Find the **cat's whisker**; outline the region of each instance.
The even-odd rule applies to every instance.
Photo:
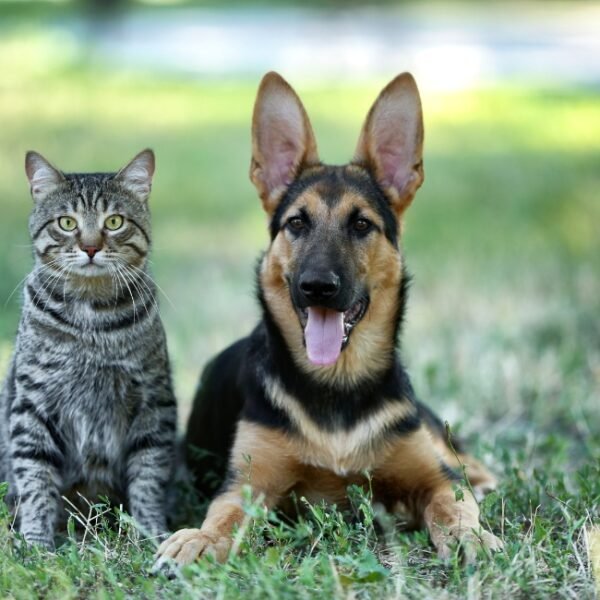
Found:
[[[126,277],[136,292],[145,310],[146,310],[147,316],[150,316],[150,314],[145,300],[143,291],[140,287],[135,279],[127,270],[126,265],[122,272],[124,277]],[[150,297],[152,297],[151,290],[150,291]]]
[[[133,272],[129,268],[129,264],[118,256],[113,259],[125,277],[125,274],[127,274],[129,282],[136,287],[135,288],[140,295],[140,300],[145,304],[143,297],[144,295],[142,289],[147,291],[149,296],[153,301],[158,310],[158,305],[155,298],[154,290],[151,288]],[[144,288],[140,289],[140,284],[144,284]]]
[[[47,264],[36,265],[33,270],[20,280],[11,292],[4,303],[4,307],[6,307],[8,303],[17,290],[25,283],[27,279],[37,273],[42,273],[45,269],[49,269],[49,265],[53,263],[58,261],[55,259]]]
[[[112,261],[107,263],[107,267],[109,271],[114,292],[114,296],[115,300],[114,304],[114,308],[116,308],[119,299],[122,293],[122,287],[119,281],[116,277],[114,263],[113,265]]]
[[[56,278],[61,278],[64,270],[65,263],[58,257],[45,265],[48,268],[42,269],[38,275],[46,276],[47,278],[41,282],[41,287],[38,291],[40,294],[46,291],[49,286]],[[50,275],[46,275],[46,271],[48,271]],[[34,298],[37,298],[38,294],[35,295]]]
[[[72,263],[68,265],[68,268],[66,272],[66,278],[68,279],[73,267],[73,265]],[[66,286],[63,286],[63,303],[67,302],[66,301]]]
[[[54,283],[51,290],[49,291],[44,307],[45,311],[51,299],[55,289],[58,282],[62,280],[63,284],[63,304],[65,303],[66,293],[66,287],[64,284],[64,282],[68,277],[71,267],[66,261],[61,267],[61,269],[58,274],[54,278]]]
[[[177,310],[175,306],[169,297],[166,293],[148,272],[133,265],[128,265],[128,267],[134,269],[142,275],[148,278],[156,287],[160,291],[173,309]]]
[[[22,286],[31,274],[29,274],[22,278],[17,284],[7,298],[4,303],[4,307],[5,309],[8,304],[8,303],[17,290],[18,289]]]
[[[121,278],[119,277],[118,268],[117,266],[113,266],[113,269],[116,277],[115,281],[118,286],[118,294],[121,298],[124,292],[124,286],[123,286]]]
[[[122,265],[124,269],[129,275],[132,278],[140,285],[142,285],[147,292],[157,311],[160,311],[159,307],[158,302],[155,296],[154,289],[135,272],[130,269],[131,265],[125,263]]]
[[[41,285],[37,290],[35,294],[32,299],[35,304],[38,298],[41,299],[42,295],[47,292],[50,285],[54,282],[54,286],[62,277],[64,272],[64,264],[57,259],[54,263],[54,265],[58,265],[58,271],[50,268],[46,269],[52,272],[51,273],[46,280],[43,281]],[[48,302],[48,297],[45,307],[46,307]],[[50,293],[50,296],[53,291],[54,287]]]
[[[135,282],[127,272],[125,268],[122,265],[118,268],[122,278],[130,284],[132,289],[135,293],[136,299],[146,309],[145,305],[143,295],[140,291],[139,287],[137,286]]]
[[[132,302],[134,317],[133,319],[135,324],[135,322],[137,317],[137,309],[135,299],[130,287],[127,281],[123,276],[122,272],[117,268],[116,272],[120,279],[122,280],[126,287],[130,295]]]

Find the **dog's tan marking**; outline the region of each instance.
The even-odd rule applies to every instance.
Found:
[[[485,495],[496,488],[497,484],[497,479],[483,464],[471,455],[454,451],[449,446],[445,438],[432,432],[432,440],[434,447],[445,463],[447,465],[456,471],[459,475],[463,475],[463,468],[477,500],[481,500]]]
[[[295,398],[285,392],[277,382],[268,378],[264,384],[269,397],[276,406],[284,410],[298,430],[300,435],[294,446],[298,459],[301,463],[329,469],[339,475],[344,476],[352,472],[356,473],[374,467],[385,459],[389,445],[385,441],[384,433],[393,425],[414,414],[416,409],[410,402],[387,401],[376,411],[363,419],[353,427],[347,430],[342,429],[331,432],[318,427]]]

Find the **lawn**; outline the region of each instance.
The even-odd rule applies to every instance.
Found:
[[[418,395],[449,420],[500,478],[500,488],[482,503],[483,520],[505,541],[505,552],[491,558],[482,557],[478,568],[439,563],[424,532],[403,532],[368,507],[368,493],[352,490],[356,518],[348,520],[332,507],[312,506],[301,522],[289,524],[248,503],[249,522],[238,532],[237,554],[225,567],[204,563],[191,566],[173,581],[149,575],[153,544],[137,540],[124,514],[117,530],[106,527],[104,509],[100,504],[78,518],[89,523],[85,536],[70,534],[54,556],[23,548],[10,529],[10,517],[0,508],[0,598],[142,597],[459,598],[595,598],[589,549],[595,526],[600,527],[600,168],[600,100],[597,91],[506,87],[425,95],[426,182],[407,215],[402,245],[414,278],[402,346]],[[35,148],[65,170],[115,170],[146,145],[157,151],[157,172],[152,199],[154,238],[153,271],[166,296],[161,297],[183,425],[200,368],[209,357],[252,328],[259,313],[253,295],[253,262],[267,242],[265,220],[248,178],[250,114],[257,81],[201,82],[112,71],[55,56],[54,41],[33,29],[0,38],[0,199],[0,374],[6,369],[19,314],[19,283],[31,265],[26,224],[30,203],[23,166],[24,151]],[[297,85],[314,125],[324,161],[340,164],[351,156],[364,115],[384,80],[353,86]],[[197,525],[204,508],[189,500],[181,509],[180,524]]]

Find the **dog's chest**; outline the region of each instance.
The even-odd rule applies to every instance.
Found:
[[[367,420],[350,429],[330,432],[320,430],[314,427],[304,427],[298,436],[300,449],[299,450],[301,461],[306,464],[330,470],[341,477],[346,475],[372,469],[375,465],[381,451],[382,441],[375,433]]]
[[[328,428],[316,422],[309,414],[298,399],[286,392],[278,382],[268,379],[266,388],[271,402],[286,413],[292,424],[295,431],[296,452],[299,459],[304,464],[327,469],[338,475],[343,476],[375,468],[385,456],[388,448],[386,431],[390,430],[390,425],[405,417],[411,409],[410,405],[402,402],[384,400],[370,414],[364,415],[354,423],[343,427]]]

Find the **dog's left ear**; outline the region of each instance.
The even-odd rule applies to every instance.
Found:
[[[360,136],[353,161],[369,168],[385,193],[394,211],[400,216],[410,203],[424,180],[422,156],[423,138],[423,123],[420,96],[414,79],[410,73],[403,73],[390,82],[379,95],[368,114]]]
[[[285,191],[296,177],[303,167],[319,164],[316,142],[310,122],[301,101],[291,86],[277,73],[269,72],[262,79],[255,102],[252,126],[252,156],[250,170],[250,179],[257,189],[265,210],[269,215],[273,213]]]

